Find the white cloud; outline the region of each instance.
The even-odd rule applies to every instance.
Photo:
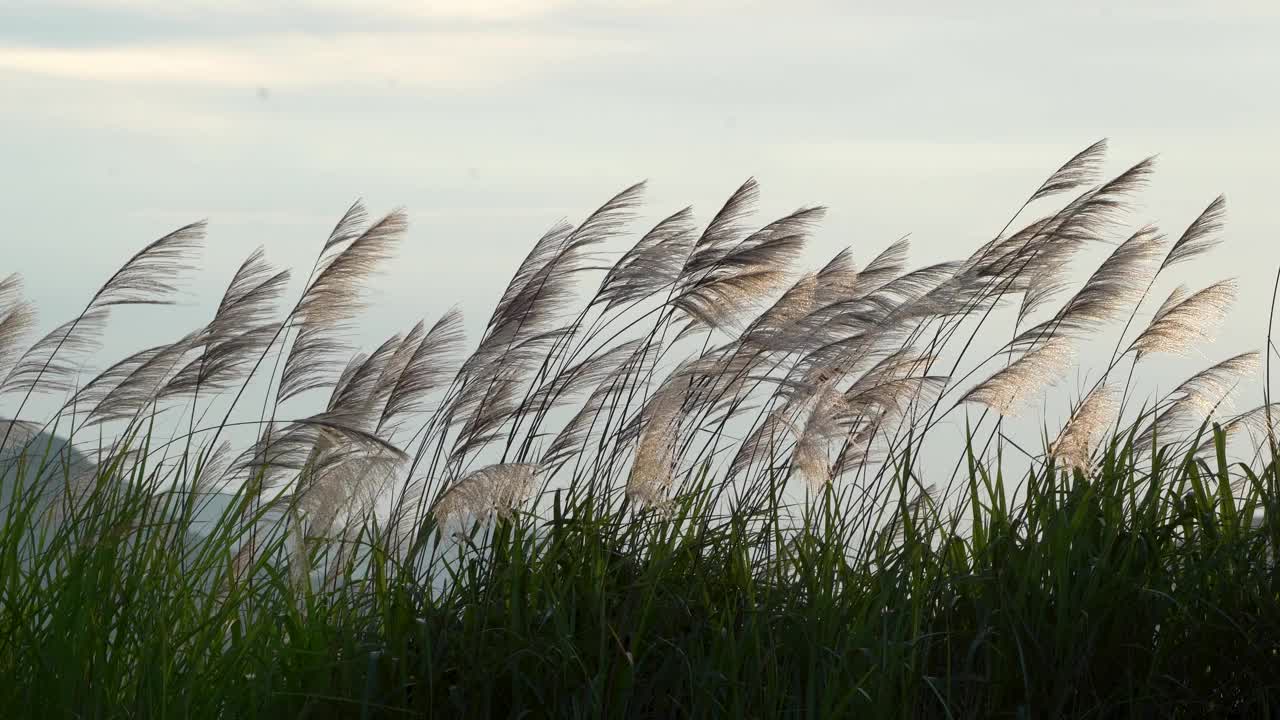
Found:
[[[530,18],[565,9],[601,8],[614,10],[629,9],[648,9],[666,6],[679,7],[677,0],[380,0],[373,2],[366,0],[28,0],[33,8],[43,5],[162,14],[168,17],[207,14],[212,12],[248,17],[285,12],[303,12],[402,17],[412,19],[497,21]]]
[[[513,80],[559,62],[619,49],[620,43],[600,37],[582,38],[559,33],[505,30],[466,30],[444,32],[350,33],[322,36],[295,34],[268,35],[192,44],[141,44],[106,47],[0,47],[0,71],[100,82],[142,83],[229,88],[302,88],[396,84],[411,87],[466,90]]]

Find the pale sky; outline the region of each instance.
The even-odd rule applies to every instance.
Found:
[[[1133,222],[1154,221],[1175,236],[1218,192],[1229,197],[1228,244],[1179,276],[1197,289],[1225,276],[1240,276],[1242,297],[1210,360],[1262,345],[1280,221],[1273,180],[1279,139],[1280,4],[1269,0],[1181,2],[732,2],[500,0],[329,0],[318,2],[118,0],[0,0],[0,208],[5,216],[2,272],[22,272],[46,327],[71,315],[128,254],[181,223],[210,220],[208,249],[187,307],[117,313],[114,338],[123,350],[175,338],[207,316],[235,265],[259,243],[272,261],[305,272],[333,222],[359,196],[376,212],[405,205],[413,225],[399,260],[380,281],[367,344],[460,303],[472,329],[484,320],[514,267],[543,230],[562,217],[575,220],[636,179],[650,180],[646,216],[657,218],[692,203],[703,221],[749,175],[763,185],[762,221],[805,204],[828,204],[830,212],[814,243],[814,265],[848,244],[862,261],[909,233],[916,265],[963,257],[1002,226],[1010,213],[1059,164],[1099,137],[1111,138],[1111,172],[1159,152],[1158,172]]]

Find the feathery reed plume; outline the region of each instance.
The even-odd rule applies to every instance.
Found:
[[[1148,158],[1095,189],[1083,194],[1052,215],[1033,222],[1007,238],[998,238],[984,246],[967,261],[963,272],[972,272],[991,279],[991,291],[997,294],[1025,293],[1018,323],[1065,287],[1059,281],[1062,269],[1079,250],[1089,243],[1100,241],[1127,205],[1127,197],[1144,185],[1154,166],[1154,159]]]
[[[74,389],[76,376],[81,367],[81,359],[97,349],[99,336],[106,325],[109,313],[108,308],[94,308],[80,316],[59,326],[38,340],[23,353],[0,382],[0,394],[18,391],[33,392],[37,389],[47,392],[69,392]]]
[[[498,438],[502,428],[516,412],[519,406],[521,394],[527,380],[528,366],[497,364],[467,384],[451,408],[456,414],[452,417],[459,427],[450,457],[451,461],[459,461],[469,453]],[[541,350],[549,347],[556,336],[542,336],[539,345]],[[536,357],[536,351],[529,351],[527,357]]]
[[[74,361],[58,357],[64,349],[75,355],[88,352],[97,347],[97,338],[105,326],[109,309],[116,305],[143,304],[155,305],[172,303],[170,296],[179,289],[174,279],[190,268],[189,257],[201,248],[205,235],[206,224],[202,221],[184,226],[154,241],[136,253],[97,290],[80,315],[60,326],[33,345],[11,370],[0,386],[0,393],[16,389],[25,390],[26,394],[18,410],[19,415],[30,396],[47,376],[44,391],[69,392],[80,366]]]
[[[847,408],[843,395],[836,386],[836,378],[824,382],[814,390],[809,404],[810,412],[796,442],[792,457],[792,465],[805,480],[812,490],[817,491],[829,483],[831,479],[830,443],[845,433],[839,419]]]
[[[64,406],[64,410],[87,407],[90,414],[112,390],[141,367],[152,360],[170,346],[166,344],[143,349],[127,356],[97,374],[77,390]]]
[[[282,475],[304,471],[309,475],[299,492],[305,491],[305,484],[351,458],[366,457],[382,457],[401,462],[407,457],[399,448],[370,432],[345,425],[322,412],[302,419],[286,422],[272,422],[253,445],[241,453],[232,466],[232,473],[252,479],[261,474],[261,486],[273,487],[282,482]]]
[[[176,342],[137,352],[99,374],[73,396],[72,407],[87,406],[91,425],[171,409],[161,402],[225,390],[246,379],[282,338],[271,417],[252,446],[235,456],[215,435],[198,457],[204,462],[194,487],[244,480],[254,510],[267,502],[309,582],[309,563],[322,557],[328,583],[362,561],[363,531],[415,534],[430,513],[442,524],[466,514],[509,514],[533,492],[535,480],[583,482],[615,501],[666,511],[695,467],[717,473],[712,486],[751,500],[795,479],[816,491],[846,480],[854,486],[867,538],[897,509],[899,529],[937,517],[929,491],[896,484],[895,462],[927,432],[969,343],[946,374],[932,372],[970,315],[1016,305],[1011,340],[993,358],[1014,361],[957,396],[1007,417],[1065,373],[1074,339],[1093,332],[1130,305],[1136,314],[1160,271],[1209,249],[1224,212],[1216,200],[1170,248],[1152,227],[1130,234],[1048,320],[1038,314],[1067,289],[1065,267],[1091,243],[1111,242],[1131,193],[1144,184],[1153,166],[1149,159],[1028,222],[1019,219],[1028,204],[1094,184],[1106,145],[1100,140],[1057,169],[992,239],[962,259],[909,268],[907,239],[895,242],[860,269],[846,249],[813,273],[797,263],[823,208],[803,208],[759,227],[747,224],[759,191],[754,179],[741,184],[700,233],[688,208],[666,217],[626,247],[611,267],[599,260],[635,214],[643,184],[623,189],[576,226],[557,223],[536,242],[503,291],[473,350],[462,357],[462,318],[455,309],[359,353],[344,338],[363,305],[362,284],[390,254],[407,229],[400,210],[370,225],[362,203],[353,204],[327,238],[299,300],[282,318],[274,308],[290,277],[267,264],[259,248],[239,266],[209,324]],[[15,277],[0,282],[0,391],[37,386],[42,374],[70,389],[77,368],[57,350],[83,351],[98,319],[115,303],[164,302],[200,227],[191,226],[144,249],[93,297],[84,315],[19,356],[13,348],[29,323]],[[1184,350],[1224,316],[1236,285],[1224,281],[1194,294],[1176,289],[1127,348],[1136,357]],[[1098,438],[1115,409],[1105,373],[1045,449],[1064,465],[1088,471]],[[1249,361],[1241,355],[1195,375],[1164,400],[1149,430],[1215,413]],[[275,421],[281,403],[319,388],[329,390],[323,410],[290,422]],[[402,473],[401,429],[421,413],[428,416],[415,434],[414,465]],[[576,281],[593,270],[603,274],[594,296],[582,296]],[[125,469],[142,468],[150,450],[133,449]],[[187,446],[200,437],[193,404]],[[241,552],[257,553],[257,524]],[[1227,424],[1232,429],[1254,422],[1247,413]]]
[[[642,421],[639,440],[626,486],[627,497],[648,507],[663,508],[668,501],[667,492],[673,484],[677,461],[678,433],[685,397],[679,390],[678,380],[659,389],[641,415]]]
[[[12,274],[0,280],[0,377],[4,377],[10,371],[20,354],[20,344],[33,327],[36,318],[34,305],[22,299],[22,281],[20,275]]]
[[[258,247],[242,263],[233,276],[206,331],[210,338],[206,344],[215,345],[225,338],[236,335],[248,328],[260,326],[272,320],[275,310],[275,306],[291,276],[289,269],[277,271],[265,261],[263,248]]]
[[[377,397],[385,399],[389,396],[395,384],[411,361],[414,353],[421,343],[427,332],[425,322],[419,319],[406,334],[401,337],[383,369],[383,373],[379,376],[374,392]]]
[[[1190,401],[1206,412],[1219,405],[1223,397],[1227,396],[1243,377],[1255,371],[1259,363],[1259,355],[1255,350],[1236,355],[1200,371],[1179,385],[1171,394]]]
[[[1135,352],[1137,357],[1157,352],[1182,353],[1197,342],[1210,340],[1212,331],[1225,317],[1227,311],[1236,298],[1236,284],[1234,280],[1223,280],[1189,296],[1185,295],[1185,287],[1176,288],[1157,311],[1148,325],[1129,346],[1129,351]]]
[[[1152,323],[1171,309],[1177,306],[1186,300],[1190,295],[1190,291],[1185,284],[1179,284],[1156,310],[1152,317]]]
[[[347,210],[331,231],[322,248],[320,259],[321,264],[335,252],[340,252],[343,246],[357,239],[363,233],[361,229],[368,220],[367,211],[362,201],[356,200]]]
[[[1098,325],[1109,321],[1140,298],[1153,263],[1159,259],[1165,238],[1150,226],[1140,229],[1119,245],[1095,271],[1076,294],[1051,318],[1024,331],[1010,343],[1010,347],[1035,345],[1048,336],[1067,335],[1079,335],[1093,330]]]
[[[523,394],[527,397],[536,367],[548,368],[557,350],[564,351],[568,339],[577,330],[577,322],[559,326],[559,314],[575,300],[574,284],[577,274],[587,269],[591,250],[614,235],[632,216],[644,187],[640,182],[613,196],[577,227],[561,226],[544,236],[514,276],[493,313],[478,346],[464,362],[455,382],[461,386],[446,412],[451,424],[462,425],[449,458],[453,463],[498,437],[500,430],[525,404],[520,401]]]
[[[1035,221],[1009,237],[1005,237],[1005,232],[1028,206],[1041,199],[1078,188],[1093,181],[1099,171],[1106,152],[1106,139],[1101,139],[1083,150],[1049,176],[1036,191],[1024,203],[996,237],[979,247],[965,263],[965,271],[978,270],[980,275],[995,277],[1017,282],[1018,276],[1034,275],[1037,270],[1024,264],[1016,267],[1009,262],[1019,253],[1010,251],[1027,247],[1031,240],[1051,238],[1051,230],[1058,228],[1055,221],[1069,218],[1074,211],[1080,207],[1079,201],[1094,195],[1092,190],[1067,207],[1072,213],[1060,214]],[[1025,291],[1025,285],[1020,283],[1016,286],[992,288],[998,293]],[[1026,261],[1034,261],[1035,257],[1027,256]],[[1045,243],[1038,250],[1052,249],[1044,247]],[[1107,195],[1105,186],[1100,189]]]
[[[1025,293],[1033,288],[1038,274],[1061,270],[1066,261],[1082,245],[1077,238],[1055,241],[1052,230],[1062,211],[1055,215],[1039,219],[1011,234],[998,236],[979,247],[963,263],[958,274],[971,275],[987,280],[992,293],[999,295]]]
[[[849,299],[859,299],[882,287],[890,281],[903,273],[910,250],[910,241],[904,237],[894,242],[870,261],[857,275],[847,282]]]
[[[928,370],[937,357],[920,353],[909,345],[891,352],[856,379],[844,393],[845,399],[851,408],[856,409],[874,406],[886,409],[902,410],[905,402],[915,399],[920,392],[946,381],[945,377],[918,374]]]
[[[402,342],[402,337],[397,334],[389,338],[368,355],[358,354],[352,357],[334,385],[326,409],[326,414],[333,419],[341,418],[344,424],[368,430],[372,428],[381,409],[378,394],[378,390],[389,363]]]
[[[424,321],[418,320],[405,336],[399,336],[378,377],[371,390],[372,395],[371,402],[379,407],[375,432],[380,432],[383,428],[386,406],[396,385],[404,373],[426,334],[426,327]],[[390,430],[394,433],[394,425]]]
[[[597,387],[578,411],[561,429],[543,451],[539,459],[539,464],[553,472],[567,462],[585,451],[585,446],[592,436],[594,430],[597,434],[603,431],[597,421],[608,397],[619,390],[612,382],[606,382]]]
[[[1221,242],[1216,235],[1224,225],[1226,210],[1226,197],[1220,195],[1191,223],[1170,249],[1160,268],[1162,270],[1200,255],[1212,249]]]
[[[603,303],[606,310],[630,302],[638,301],[674,284],[681,272],[695,241],[691,208],[685,208],[661,221],[648,232],[612,266],[601,283],[595,302]]]
[[[970,313],[981,307],[979,295],[984,286],[980,279],[970,274],[958,274],[963,264],[955,261],[947,261],[911,271],[887,283],[865,298],[866,303],[876,303],[886,311],[882,322],[890,329],[914,320],[937,319]]]
[[[799,392],[791,392],[791,406],[810,406],[810,413],[797,437],[792,462],[814,490],[838,477],[852,456],[868,450],[867,444],[877,428],[899,415],[913,398],[922,396],[929,387],[940,387],[942,378],[914,375],[928,367],[931,357],[919,355],[910,347],[900,347],[857,376],[849,387],[841,390],[837,385],[858,371],[858,366],[873,358],[869,355],[862,357],[857,364],[813,369],[811,379],[800,383]],[[830,460],[831,441],[845,441],[834,462]],[[768,429],[772,434],[782,427]],[[759,443],[758,436],[750,440]]]
[[[192,491],[199,494],[221,491],[227,480],[227,476],[234,458],[233,453],[233,446],[229,440],[222,440],[219,445],[211,450],[201,452],[199,467],[193,470],[193,478]]]
[[[1276,404],[1272,403],[1271,408],[1265,405],[1256,407],[1238,415],[1230,421],[1227,425],[1247,428],[1252,432],[1265,436],[1275,434],[1274,419],[1269,419],[1269,414],[1273,416],[1277,409]]]
[[[529,326],[529,333],[546,329],[548,315],[566,302],[565,272],[558,274],[551,272],[557,266],[582,257],[566,248],[573,229],[571,224],[562,220],[544,233],[516,270],[491,314],[483,338],[467,365],[474,366],[486,364],[493,354],[499,353],[503,345],[514,340],[521,325]],[[488,353],[480,353],[487,345],[495,345]],[[562,282],[550,282],[557,278]]]
[[[1022,302],[1019,308],[1018,315],[1019,321],[1029,317],[1042,307],[1050,302],[1071,286],[1071,282],[1061,273],[1061,267],[1053,267],[1045,266],[1028,276]]]
[[[842,477],[847,473],[858,470],[871,463],[883,461],[884,457],[875,454],[872,443],[878,433],[886,432],[885,424],[892,419],[886,413],[883,419],[878,417],[868,418],[851,429],[831,466],[831,474],[833,479]]]
[[[130,419],[144,410],[156,399],[162,388],[180,366],[199,338],[198,333],[192,333],[175,342],[155,347],[137,354],[95,378],[85,388],[90,391],[82,400],[95,400],[84,423],[90,426],[113,420]]]
[[[403,210],[394,211],[361,232],[355,231],[363,217],[363,209],[357,204],[347,214],[326,243],[325,251],[336,248],[351,238],[348,244],[328,259],[305,291],[290,316],[297,333],[284,365],[277,394],[277,404],[310,390],[333,386],[333,370],[342,364],[339,356],[348,349],[342,334],[349,329],[349,322],[364,308],[360,290],[361,283],[389,258],[408,226]]]
[[[711,253],[727,240],[725,227],[715,231],[720,240],[695,249],[680,293],[673,303],[689,320],[684,332],[700,328],[731,329],[743,314],[759,304],[783,285],[787,277],[787,270],[803,250],[809,229],[825,214],[825,208],[803,208],[752,233],[727,249]]]
[[[1094,181],[1100,171],[1105,157],[1107,146],[1107,139],[1100,139],[1074,156],[1051,175],[1033,194],[1030,200],[1034,201],[1060,193],[1073,190]]]
[[[1030,394],[1054,383],[1061,377],[1062,372],[1071,361],[1072,355],[1069,343],[1063,338],[1055,336],[1030,349],[1015,361],[992,375],[967,392],[957,403],[975,402],[986,406],[1000,415],[1007,417],[1015,415],[1020,405]]]
[[[352,452],[332,435],[322,435],[312,454],[313,458],[308,465],[309,471],[303,476],[294,491],[307,528],[307,534],[312,538],[327,538],[340,518],[344,513],[353,519],[369,512],[378,498],[386,489],[388,482],[401,462],[403,456],[380,449],[364,452]]]
[[[744,230],[743,223],[752,212],[759,195],[759,186],[754,178],[749,178],[733,192],[696,240],[682,270],[682,275],[686,277],[699,273],[711,267],[738,242]]]
[[[126,304],[167,304],[171,302],[170,296],[179,289],[173,280],[192,267],[188,261],[192,254],[201,248],[205,235],[206,223],[202,221],[184,226],[154,241],[136,253],[96,292],[89,304],[89,309]]]
[[[1083,472],[1088,472],[1095,439],[1104,431],[1114,415],[1116,404],[1113,389],[1104,383],[1094,388],[1077,406],[1055,440],[1049,445],[1049,455]]]
[[[832,307],[837,307],[857,291],[859,286],[859,281],[867,281],[868,277],[872,278],[872,282],[876,282],[876,264],[881,258],[874,259],[864,272],[859,273],[851,250],[847,247],[831,257],[814,276],[813,305],[804,321],[806,325],[820,324],[831,316]],[[891,273],[897,270],[891,269]]]
[[[14,441],[14,446],[24,445],[30,440],[39,435],[43,429],[41,425],[32,421],[0,419],[0,426],[6,430],[11,432],[10,438]]]
[[[747,391],[748,385],[764,378],[755,373],[770,360],[770,354],[741,347],[740,343],[731,343],[709,350],[690,360],[670,376],[671,381],[678,381],[687,384],[684,409],[691,418],[705,417],[720,414],[713,422],[721,425],[743,410],[743,393]]]
[[[863,330],[882,324],[927,315],[934,311],[945,314],[956,310],[948,301],[954,302],[953,298],[938,298],[937,295],[951,289],[948,284],[955,276],[961,264],[951,261],[947,261],[905,272],[879,283],[873,288],[858,288],[844,304],[837,320],[852,329]],[[869,275],[865,270],[858,285]]]
[[[836,322],[846,305],[862,286],[881,283],[884,276],[891,275],[895,268],[889,267],[889,273],[883,273],[884,265],[876,265],[883,257],[875,259],[861,275],[857,270],[850,250],[846,248],[835,255],[817,272],[804,275],[767,311],[744,332],[740,342],[745,345],[760,344],[760,349],[772,352],[805,353],[836,339],[842,329]]]
[[[390,378],[394,383],[386,393],[386,400],[377,424],[379,430],[387,429],[394,432],[402,418],[419,410],[424,397],[437,388],[456,370],[457,355],[464,339],[461,313],[455,308],[448,311],[414,344],[412,332],[403,345],[412,352],[401,366],[397,360],[391,363],[393,374]]]
[[[934,402],[947,385],[948,376],[925,374],[936,358],[928,354],[920,354],[908,345],[892,352],[862,374],[843,393],[844,416],[840,419],[845,430],[843,444],[832,465],[830,473],[833,479],[872,460],[872,441],[877,433],[885,432],[906,420],[909,410],[917,404]]]
[[[893,544],[901,544],[907,537],[909,528],[913,528],[912,534],[918,537],[928,537],[934,533],[932,529],[936,524],[936,514],[929,512],[934,507],[936,490],[934,485],[924,486],[917,484],[905,490],[898,506],[891,518],[879,532],[881,538],[890,540]]]
[[[763,350],[788,350],[795,348],[795,342],[803,337],[805,329],[802,321],[810,316],[815,309],[817,293],[819,288],[819,276],[813,272],[803,276],[790,287],[764,312],[751,322],[741,334],[740,343],[745,347],[756,346]]]
[[[1277,404],[1273,403],[1269,406],[1265,404],[1227,418],[1215,427],[1220,429],[1228,442],[1238,434],[1248,433],[1253,444],[1255,458],[1264,456],[1270,440],[1275,438],[1274,416],[1277,411]],[[1214,452],[1216,444],[1215,434],[1211,430],[1202,436],[1192,453],[1196,456]],[[1250,478],[1246,475],[1233,480],[1233,489],[1238,489],[1248,484]],[[1269,421],[1268,414],[1272,416]]]
[[[526,463],[507,463],[490,465],[474,471],[455,483],[441,495],[432,512],[441,526],[451,520],[466,515],[476,517],[490,513],[506,518],[529,496],[538,466]]]
[[[58,479],[64,469],[76,469],[71,464],[74,450],[69,443],[57,450],[55,457],[45,457],[45,447],[30,447],[39,438],[43,428],[37,423],[21,420],[11,420],[0,418],[0,435],[9,439],[0,448],[0,489],[4,504],[0,506],[0,512],[12,502],[12,477],[16,476],[18,468],[24,467],[29,487],[40,485],[39,494],[42,501],[53,500],[61,493],[60,483],[47,482],[51,479]]]
[[[852,291],[859,277],[859,273],[852,256],[852,249],[846,247],[835,254],[816,274],[818,286],[821,290],[842,295]],[[900,244],[896,242],[891,248]]]
[[[644,190],[644,183],[636,183],[612,197],[576,228],[564,223],[556,225],[542,237],[516,271],[493,312],[476,358],[467,360],[469,366],[486,363],[492,354],[524,337],[546,331],[557,312],[574,299],[571,282],[574,276],[583,270],[590,249],[612,237],[624,223],[630,220]]]
[[[182,397],[195,397],[199,392],[214,393],[224,391],[243,381],[256,359],[262,356],[277,339],[283,326],[280,322],[269,322],[225,335],[210,333],[207,327],[206,334],[198,340],[203,343],[200,354],[188,362],[160,391],[159,399],[172,399]]]
[[[464,362],[457,378],[462,388],[447,411],[451,422],[463,425],[455,444],[454,457],[458,457],[489,441],[519,407],[518,398],[532,371],[572,329],[557,325],[558,316],[575,298],[573,280],[586,268],[591,248],[610,238],[631,217],[643,190],[643,183],[637,183],[612,197],[576,228],[560,224],[542,237],[513,277],[493,313],[478,346]]]
[[[728,470],[728,477],[734,477],[748,471],[758,462],[767,462],[784,439],[800,434],[796,426],[798,410],[792,403],[786,403],[772,409],[739,444]]]
[[[1276,402],[1252,408],[1229,419],[1220,426],[1228,438],[1243,431],[1250,434],[1256,447],[1256,455],[1261,456],[1276,438],[1275,416],[1280,407]],[[1210,434],[1204,439],[1196,450],[1197,453],[1210,452],[1216,439]]]
[[[26,391],[15,415],[20,416],[32,394],[39,388],[47,392],[70,392],[75,386],[74,380],[80,368],[76,358],[67,359],[59,354],[65,349],[76,357],[97,347],[97,338],[104,328],[111,306],[126,304],[166,304],[177,287],[173,280],[188,268],[187,258],[201,246],[206,224],[200,222],[185,226],[151,243],[135,254],[97,290],[79,316],[61,325],[31,346],[8,371],[0,385],[0,394],[17,390]],[[8,429],[0,444],[8,443]]]
[[[1063,238],[1096,238],[1098,234],[1106,230],[1128,206],[1127,198],[1145,186],[1154,170],[1155,158],[1151,157],[1139,162],[1096,189],[1085,194],[1068,204],[1063,210],[1056,214],[1050,237]]]
[[[1181,430],[1188,430],[1192,424],[1197,426],[1230,399],[1231,393],[1243,377],[1256,370],[1259,360],[1258,352],[1246,352],[1229,358],[1202,370],[1191,376],[1166,395],[1167,403],[1150,421],[1136,439],[1135,445],[1139,453],[1151,451],[1154,440],[1158,437],[1166,437]]]
[[[309,519],[309,525],[323,534],[327,534],[341,508],[353,509],[347,504],[354,499],[366,499],[370,485],[380,486],[403,456],[399,451],[369,445],[363,442],[352,443],[340,433],[322,432],[316,436],[295,492],[302,498],[302,507]],[[381,410],[381,399],[376,393],[387,365],[400,345],[401,337],[395,334],[369,355],[358,354],[351,359],[336,383],[324,412],[313,417],[380,440],[373,426]]]
[[[288,270],[277,271],[265,262],[263,250],[259,246],[240,265],[224,293],[213,318],[200,333],[194,344],[201,352],[187,364],[159,391],[159,396],[166,399],[196,395],[202,391],[213,393],[224,391],[243,379],[248,367],[259,357],[278,336],[281,326],[273,317],[278,299],[287,285],[290,275]]]

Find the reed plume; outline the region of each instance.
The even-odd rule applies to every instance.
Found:
[[[465,514],[478,515],[494,513],[500,516],[508,516],[530,493],[537,466],[523,463],[508,463],[491,465],[474,471],[455,483],[440,498],[432,511],[442,525],[449,520]]]
[[[1076,407],[1056,439],[1050,445],[1048,454],[1071,467],[1087,472],[1090,466],[1094,442],[1111,421],[1116,405],[1113,389],[1105,384],[1100,384],[1085,397]]]
[[[22,299],[22,279],[16,274],[12,274],[0,280],[0,377],[6,377],[22,352],[21,344],[26,335],[32,330],[36,320],[35,308],[33,304]]]
[[[345,337],[351,330],[349,323],[364,308],[360,293],[361,285],[379,265],[389,259],[407,228],[407,219],[402,211],[394,211],[363,230],[359,229],[365,215],[363,207],[357,203],[337,225],[324,246],[324,251],[333,253],[323,260],[320,269],[289,316],[297,334],[284,363],[277,394],[277,404],[308,391],[331,386],[336,381],[335,372],[343,363],[341,356],[348,348]]]
[[[1132,342],[1129,349],[1138,356],[1157,352],[1182,353],[1199,343],[1211,340],[1211,332],[1225,317],[1236,296],[1236,283],[1232,280],[1224,280],[1188,296],[1184,287],[1177,287],[1157,310],[1148,325]]]
[[[1073,343],[1100,333],[1127,310],[1135,314],[1160,274],[1215,248],[1226,205],[1218,198],[1170,245],[1154,226],[1123,230],[1130,199],[1148,180],[1154,164],[1148,159],[1097,185],[1107,143],[1099,140],[1053,171],[998,234],[968,254],[912,266],[905,237],[876,252],[839,251],[818,267],[802,266],[824,208],[807,206],[762,224],[752,221],[761,189],[753,178],[739,186],[701,229],[690,207],[666,216],[632,242],[624,237],[640,205],[643,182],[624,188],[578,223],[553,223],[516,267],[474,345],[465,351],[462,314],[453,308],[359,351],[349,340],[365,307],[363,288],[407,234],[407,216],[397,210],[370,224],[364,204],[354,202],[326,237],[298,301],[281,315],[277,306],[291,276],[255,250],[239,265],[208,323],[174,341],[132,353],[81,382],[79,374],[114,305],[168,303],[205,227],[191,224],[145,247],[93,295],[84,313],[21,350],[35,317],[15,275],[0,281],[0,392],[67,392],[62,411],[105,435],[183,406],[187,431],[172,440],[202,446],[200,485],[243,483],[252,498],[244,507],[280,509],[303,537],[295,551],[309,556],[326,542],[342,545],[330,559],[345,566],[362,523],[382,523],[414,549],[432,523],[508,514],[520,503],[567,483],[585,483],[609,502],[666,510],[696,476],[736,499],[773,497],[797,481],[810,498],[857,488],[869,538],[898,505],[898,522],[938,510],[947,492],[891,488],[905,451],[963,404],[1011,418],[1071,368]],[[1243,354],[1196,373],[1135,420],[1113,401],[1118,385],[1109,375],[1118,358],[1185,352],[1208,341],[1237,293],[1229,279],[1193,292],[1176,288],[1131,341],[1124,326],[1113,363],[1070,413],[1036,462],[1054,461],[1085,471],[1107,428],[1135,430],[1139,446],[1164,438],[1185,440],[1247,374],[1257,357]],[[279,353],[260,412],[244,423],[256,432],[248,447],[219,442],[222,426],[201,427],[209,403],[235,391],[227,417],[271,352]],[[1087,248],[1115,245],[1078,287],[1067,270]],[[965,354],[980,332],[999,338],[995,355],[973,363]],[[1228,429],[1254,427],[1258,413],[1229,418]],[[134,448],[131,456],[143,468],[149,450]],[[1009,308],[1010,324],[1000,326],[999,308]],[[1038,313],[1066,296],[1046,318]],[[1038,217],[1019,219],[1034,204]]]
[[[1072,355],[1068,341],[1057,337],[1050,337],[1038,346],[1028,351],[1007,367],[997,372],[971,389],[961,398],[960,402],[975,402],[985,405],[1002,416],[1013,416],[1029,395],[1040,388],[1054,383],[1071,360]]]

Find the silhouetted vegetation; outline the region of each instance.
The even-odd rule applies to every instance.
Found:
[[[1098,183],[1105,143],[1082,150],[1033,192],[998,234],[966,258],[909,269],[903,240],[860,265],[847,249],[809,273],[796,269],[822,208],[804,208],[757,227],[749,222],[758,187],[749,180],[701,227],[685,208],[624,245],[643,186],[626,188],[577,225],[554,225],[524,258],[469,353],[454,309],[360,353],[350,344],[367,285],[407,230],[403,212],[371,221],[357,202],[329,234],[294,304],[279,308],[291,278],[255,250],[237,270],[208,325],[89,374],[83,368],[118,305],[169,303],[205,233],[199,223],[148,244],[91,296],[82,313],[31,343],[35,319],[16,275],[0,282],[0,396],[15,421],[1,424],[5,483],[0,552],[0,701],[11,716],[56,717],[519,717],[1257,717],[1274,715],[1280,695],[1280,523],[1271,404],[1228,412],[1229,395],[1258,368],[1259,354],[1229,355],[1150,398],[1133,379],[1159,356],[1203,345],[1236,296],[1231,280],[1155,295],[1158,283],[1217,245],[1226,203],[1218,197],[1179,235],[1126,226],[1126,205],[1153,170],[1149,160]],[[1072,353],[1111,327],[1118,337],[1060,423],[1047,410],[1027,423],[1044,432],[1037,446],[1015,438],[1012,419],[1073,367]],[[931,442],[949,426],[965,443],[941,461]],[[1077,283],[1068,268],[1095,247],[1107,256]],[[38,394],[61,408],[35,423],[22,415]]]

